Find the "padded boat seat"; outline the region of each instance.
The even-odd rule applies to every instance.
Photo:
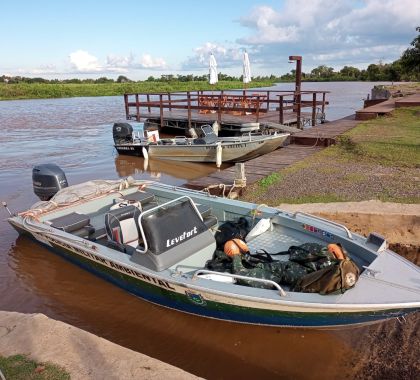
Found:
[[[203,204],[200,204],[196,205],[202,217],[203,217],[203,221],[207,227],[207,228],[211,228],[215,226],[218,222],[217,218],[213,215],[211,213],[211,207],[207,205]]]
[[[203,204],[196,204],[196,206],[202,217],[205,218],[209,216],[210,216],[211,212],[211,207],[207,205]]]
[[[209,215],[202,220],[209,229],[217,225],[218,224],[218,220],[216,216],[212,215]]]
[[[131,205],[117,209],[112,210],[105,214],[105,226],[107,235],[109,240],[120,245],[128,245],[132,247],[137,247],[139,243],[139,239],[140,233],[137,221],[141,213],[137,207]],[[123,251],[125,249],[119,249]]]
[[[83,238],[87,238],[96,231],[90,224],[90,219],[87,215],[74,212],[54,219],[49,221],[50,225],[53,227],[72,234]]]
[[[132,255],[131,260],[136,263],[155,271],[161,271],[194,256],[192,260],[201,261],[203,266],[205,261],[211,258],[216,246],[214,236],[200,217],[196,210],[188,199],[181,199],[177,202],[174,202],[156,209],[150,212],[144,212],[139,220],[140,226],[143,230],[148,249],[145,253],[137,251]]]
[[[132,202],[139,202],[143,205],[147,203],[151,202],[155,200],[155,197],[153,193],[143,192],[137,191],[137,192],[123,196],[122,199]]]
[[[112,206],[111,205],[111,210],[113,210],[125,207],[132,205],[139,208],[142,211],[144,211],[157,206],[157,202],[154,195],[155,194],[144,192],[139,191],[134,193],[126,195],[122,197],[115,200],[116,203]]]

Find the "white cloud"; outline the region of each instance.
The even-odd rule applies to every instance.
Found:
[[[94,56],[83,50],[77,50],[69,55],[71,65],[77,72],[82,73],[91,73],[103,71],[103,67],[99,63],[98,59]]]
[[[223,46],[225,45],[209,42],[207,42],[202,45],[198,47],[193,49],[193,56],[189,57],[186,61],[182,63],[182,70],[188,70],[203,69],[208,68],[209,62],[210,53],[213,53],[220,69],[233,67],[238,65],[238,62],[242,60],[242,49],[238,46]]]
[[[295,54],[303,55],[304,61],[307,65],[329,64],[333,66],[338,63],[347,64],[356,64],[360,62],[391,61],[397,59],[403,50],[409,45],[415,34],[415,27],[419,25],[420,15],[420,1],[408,0],[366,0],[357,4],[349,0],[340,1],[332,0],[314,0],[310,2],[302,0],[287,0],[279,10],[268,6],[260,6],[253,9],[250,13],[239,20],[240,24],[249,30],[249,34],[237,40],[238,45],[253,47],[256,61],[262,62],[267,67],[279,67],[279,63],[286,62],[288,55]]]
[[[107,56],[106,61],[106,67],[109,68],[117,68],[119,69],[128,68],[132,66],[134,61],[134,57],[132,53],[129,54],[131,55],[125,56],[119,56],[111,54]]]
[[[166,68],[167,64],[163,58],[154,58],[149,54],[143,54],[141,58],[140,59],[139,63],[142,68],[153,69],[162,69]]]

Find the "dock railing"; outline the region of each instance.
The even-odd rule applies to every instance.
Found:
[[[302,108],[312,108],[311,116],[309,122],[315,126],[319,115],[325,115],[326,97],[327,91],[301,91],[299,94],[293,91],[275,91],[269,90],[265,91],[253,90],[223,90],[221,91],[197,91],[175,92],[143,93],[128,93],[124,95],[126,119],[139,121],[150,118],[160,118],[160,126],[164,125],[165,114],[178,111],[187,112],[188,128],[192,126],[192,113],[196,112],[200,114],[215,114],[217,121],[221,123],[223,114],[230,114],[239,118],[246,116],[248,120],[259,122],[261,115],[267,113],[278,113],[278,122],[282,125],[285,121],[285,113],[290,112],[295,113],[298,127],[303,127]]]

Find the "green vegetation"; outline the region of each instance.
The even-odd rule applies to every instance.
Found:
[[[259,181],[259,185],[262,189],[266,189],[281,180],[281,176],[280,173],[273,173],[264,178]]]
[[[395,167],[405,167],[420,168],[420,126],[419,107],[395,110],[395,116],[385,117],[360,124],[355,128],[346,133],[332,149],[337,154],[343,154],[343,150],[349,159]],[[348,141],[343,148],[343,138],[352,141],[351,149],[348,148]]]
[[[107,83],[27,83],[23,82],[17,83],[0,83],[0,100],[19,99],[48,98],[83,97],[100,96],[112,96],[123,95],[124,93],[151,92],[195,91],[198,90],[215,90],[238,89],[243,88],[243,83],[238,81],[220,81],[216,86],[210,86],[208,82],[204,81],[196,82],[182,82],[178,81],[166,82],[155,82],[151,81],[116,83],[112,81]],[[252,81],[252,87],[263,87],[270,86],[274,83],[268,81],[262,82]]]
[[[245,194],[245,199],[250,201],[275,205],[282,203],[300,203],[354,201],[376,199],[395,202],[414,203],[420,202],[420,195],[418,191],[418,179],[420,175],[420,116],[420,107],[395,109],[393,115],[363,122],[340,137],[336,145],[331,146],[306,159],[269,176],[248,188]]]
[[[21,380],[70,380],[70,375],[65,370],[56,365],[48,363],[37,363],[29,359],[23,355],[16,355],[8,357],[0,357],[0,369],[2,372],[6,379]]]

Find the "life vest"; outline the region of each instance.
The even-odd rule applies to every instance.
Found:
[[[244,254],[250,251],[248,247],[244,241],[238,238],[233,239],[229,240],[224,244],[224,253],[230,257],[236,255]]]

